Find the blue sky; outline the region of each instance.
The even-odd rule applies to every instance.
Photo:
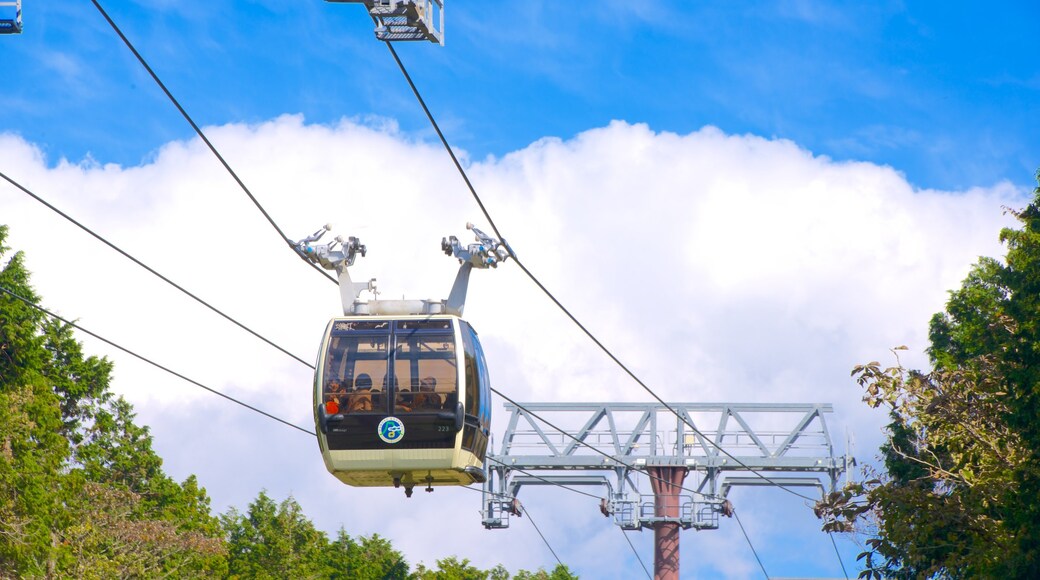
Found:
[[[488,2],[449,0],[445,44],[396,44],[397,50],[505,235],[541,279],[667,401],[834,402],[833,433],[849,433],[860,461],[870,463],[885,418],[865,408],[848,374],[851,365],[884,357],[889,347],[907,343],[909,363],[923,364],[927,322],[978,255],[1000,255],[1001,205],[1020,206],[1029,197],[1040,162],[1040,73],[1033,34],[1040,6],[1026,1],[976,7],[895,3]],[[450,286],[454,268],[424,245],[482,219],[363,8],[349,4],[162,0],[101,3],[289,235],[302,237],[329,221],[370,245],[361,276],[377,275],[390,293],[435,295]],[[339,296],[285,249],[92,4],[24,2],[24,35],[0,37],[0,169],[179,282],[309,359]],[[556,563],[524,521],[496,533],[481,529],[473,492],[437,492],[436,502],[413,502],[401,517],[401,494],[344,487],[325,473],[312,442],[234,409],[87,340],[88,349],[116,360],[115,388],[133,402],[175,477],[197,473],[219,509],[244,507],[262,487],[277,499],[292,493],[322,528],[387,536],[418,561],[455,554],[487,567],[502,562],[513,571]],[[308,374],[177,296],[6,184],[1,184],[0,217],[26,258],[45,303],[99,333],[162,359],[181,372],[305,425],[309,420]],[[519,401],[646,400],[645,396],[513,269],[504,267],[473,282],[467,313],[484,338],[496,385]],[[771,576],[840,577],[832,547],[805,505],[778,490],[741,490],[732,497]],[[524,498],[560,557],[586,578],[639,570],[626,542],[595,510],[551,489]],[[723,530],[683,533],[684,577],[761,577],[740,530],[725,520]],[[414,524],[448,521],[442,546],[417,541]],[[165,312],[163,333],[141,333],[139,308]],[[859,546],[843,538],[839,544],[850,568]],[[651,533],[631,537],[649,562]],[[92,285],[100,270],[120,280],[118,285]]]
[[[446,47],[414,43],[397,48],[452,143],[475,157],[505,154],[547,135],[566,138],[614,119],[646,123],[655,130],[685,133],[710,124],[729,132],[790,139],[820,155],[892,165],[921,188],[960,188],[1007,179],[1028,185],[1040,157],[1040,108],[1036,107],[1040,79],[1030,32],[1040,13],[1033,1],[957,7],[936,3],[599,2],[576,10],[567,2],[530,1],[495,7],[476,1],[455,0],[447,7]],[[384,46],[374,40],[363,8],[346,3],[218,2],[111,2],[102,4],[200,125],[258,121],[284,113],[301,113],[312,123],[369,115],[392,117],[407,131],[428,132],[426,122]],[[189,129],[90,3],[28,3],[23,7],[26,34],[3,42],[5,127],[45,146],[49,156],[135,164],[167,140],[190,137]]]

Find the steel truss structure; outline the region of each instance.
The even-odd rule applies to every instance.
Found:
[[[489,451],[484,467],[490,478],[483,485],[482,523],[487,529],[508,528],[510,516],[521,514],[517,494],[524,485],[603,486],[607,494],[599,509],[623,529],[654,528],[657,523],[673,522],[684,529],[717,529],[720,515],[732,508],[726,498],[732,487],[774,485],[834,490],[853,460],[847,455],[837,456],[824,416],[833,412],[831,404],[670,403],[675,413],[659,403],[524,403],[504,405],[511,417],[498,454]],[[643,493],[637,483],[647,479],[673,497],[674,509],[655,509],[655,497],[662,493]],[[673,478],[668,483],[658,473]]]

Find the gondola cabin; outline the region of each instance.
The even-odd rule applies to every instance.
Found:
[[[434,485],[464,485],[485,480],[483,462],[490,432],[490,387],[487,367],[477,334],[467,322],[453,315],[424,315],[388,318],[365,316],[337,317],[330,321],[324,334],[315,376],[314,396],[319,444],[328,470],[346,484],[357,486],[404,485],[407,493],[415,483]]]
[[[313,404],[318,442],[327,469],[345,484],[364,487],[403,486],[409,498],[415,484],[425,484],[427,492],[437,485],[465,485],[485,482],[484,460],[490,434],[491,396],[487,364],[476,332],[462,317],[471,269],[494,268],[512,253],[506,246],[468,223],[478,242],[464,247],[454,236],[441,240],[441,251],[458,259],[460,266],[448,300],[360,300],[361,292],[375,292],[375,280],[355,284],[348,273],[357,256],[367,251],[357,238],[338,238],[330,244],[315,244],[332,226],[327,226],[294,244],[302,258],[337,273],[344,316],[333,318],[327,325],[318,354],[313,389]]]

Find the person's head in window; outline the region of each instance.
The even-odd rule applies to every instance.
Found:
[[[430,376],[421,379],[419,387],[420,392],[433,392],[435,389],[437,381],[434,377]]]
[[[362,373],[356,377],[355,381],[355,385],[357,390],[371,390],[373,382],[370,376],[366,373]]]

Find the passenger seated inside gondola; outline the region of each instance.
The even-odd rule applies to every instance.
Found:
[[[341,410],[347,406],[347,392],[339,381],[333,380],[326,385],[325,404],[326,413],[330,415],[338,414]]]
[[[411,390],[407,389],[397,390],[395,398],[395,412],[411,412],[414,407],[414,402],[413,397],[416,395]]]
[[[349,395],[348,413],[373,411],[372,388],[372,379],[368,374],[362,373],[355,380],[355,392]]]
[[[414,405],[416,409],[440,409],[442,405],[441,395],[435,392],[434,393],[437,382],[434,377],[429,376],[422,379],[419,384],[419,392],[415,396]]]

